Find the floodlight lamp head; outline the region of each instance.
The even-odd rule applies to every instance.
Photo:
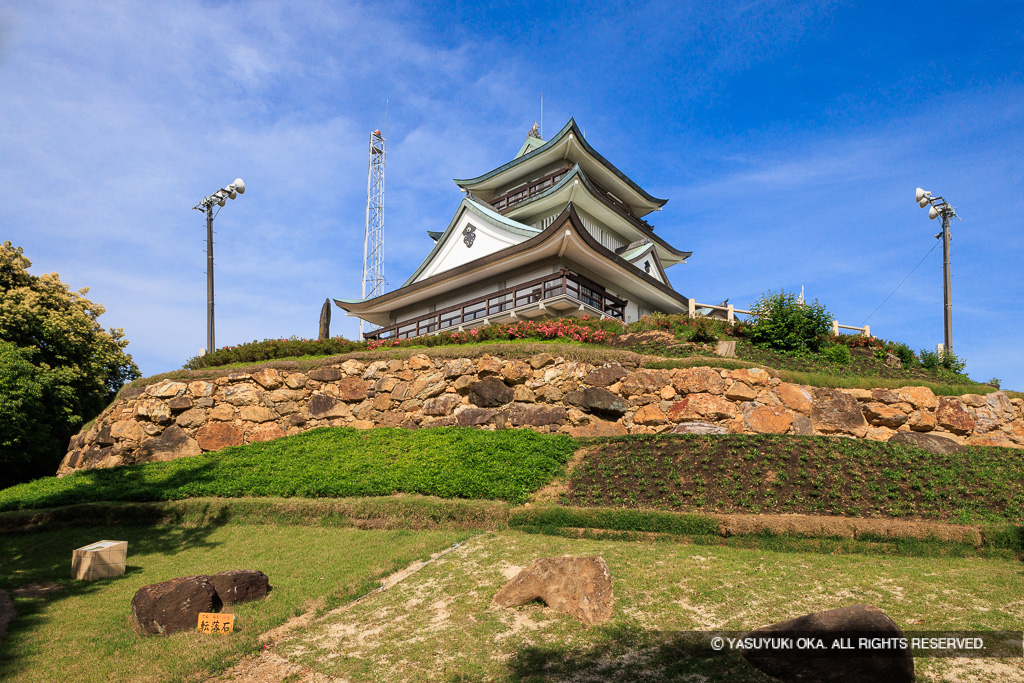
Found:
[[[244,194],[245,190],[245,185],[244,181],[240,178],[236,178],[234,182],[231,185],[238,194]]]
[[[929,219],[934,219],[938,217],[939,215],[939,211],[935,206],[931,206],[933,207],[930,207],[928,215],[929,215]]]
[[[916,201],[920,203],[924,198],[931,196],[931,192],[918,187],[916,190]]]

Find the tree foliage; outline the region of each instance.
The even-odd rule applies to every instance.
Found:
[[[24,255],[23,250],[6,240],[0,247],[0,488],[38,476],[53,474],[67,447],[69,438],[85,423],[100,413],[125,382],[140,376],[137,366],[124,350],[128,343],[121,329],[104,330],[97,320],[105,309],[87,298],[88,288],[74,292],[54,273],[36,276],[27,272],[32,264]]]
[[[784,351],[805,351],[818,352],[822,346],[825,336],[831,331],[832,315],[818,301],[799,303],[796,294],[784,291],[775,292],[768,291],[750,307],[754,315],[749,337],[753,343]]]

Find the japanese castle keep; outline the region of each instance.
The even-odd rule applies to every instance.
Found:
[[[673,289],[664,269],[685,261],[692,253],[680,251],[659,238],[644,217],[668,201],[651,196],[600,155],[586,141],[572,119],[550,141],[542,141],[535,124],[514,160],[475,178],[454,181],[466,193],[445,231],[428,233],[435,245],[402,287],[368,300],[334,300],[345,311],[380,327],[364,335],[371,339],[407,338],[447,330],[469,329],[478,325],[550,317],[610,317],[628,321],[653,312],[685,313],[689,300]]]

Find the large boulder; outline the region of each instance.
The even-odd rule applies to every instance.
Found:
[[[912,432],[898,432],[888,439],[888,443],[912,445],[937,454],[951,454],[962,450],[963,446],[951,439],[939,435],[910,431]]]
[[[938,399],[938,407],[936,411],[937,424],[955,434],[963,435],[972,431],[977,426],[975,422],[959,400],[943,397]]]
[[[832,645],[840,639],[852,638],[855,644],[859,638],[902,638],[903,634],[896,623],[876,607],[861,604],[806,615],[757,629],[746,634],[745,638],[767,638],[776,639],[791,638],[794,643],[801,638],[821,639],[824,649],[811,651],[804,649],[744,649],[744,657],[762,672],[788,683],[861,683],[865,682],[912,683],[915,679],[913,658],[909,648],[877,649],[833,649]]]
[[[811,418],[815,429],[823,434],[845,433],[861,438],[865,436],[869,428],[857,400],[848,394],[835,389],[820,387],[816,387],[811,390],[812,398]]]
[[[225,605],[264,598],[271,589],[267,575],[260,571],[254,570],[229,570],[212,575],[208,577],[222,603]]]
[[[614,597],[609,570],[604,560],[600,556],[576,557],[567,557],[535,559],[532,564],[517,575],[496,594],[493,600],[495,604],[501,607],[520,605],[539,599],[552,609],[575,617],[588,625],[606,622],[611,616]]]
[[[131,602],[133,624],[142,635],[171,634],[177,631],[197,628],[199,614],[205,612],[213,612],[222,605],[217,592],[207,576],[187,576],[145,586],[137,591]]]

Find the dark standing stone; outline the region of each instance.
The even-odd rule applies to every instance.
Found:
[[[131,603],[133,621],[136,628],[142,635],[171,634],[177,631],[193,629],[197,627],[199,613],[216,611],[221,605],[213,585],[206,576],[188,576],[142,587],[134,596]]]
[[[489,376],[471,385],[469,396],[470,402],[480,407],[494,407],[506,404],[513,400],[514,390],[495,376]]]
[[[933,434],[917,432],[898,432],[888,439],[889,443],[912,445],[938,454],[951,454],[961,451],[964,447],[951,439]]]
[[[832,649],[830,644],[837,638],[902,638],[903,634],[896,623],[876,607],[861,604],[806,615],[751,631],[745,636],[755,638],[821,638],[826,649],[809,654],[807,650],[794,649],[790,650],[750,649],[744,651],[744,657],[759,670],[784,682],[817,683],[859,683],[864,682],[911,683],[915,680],[913,658],[909,648],[899,649],[848,650]]]
[[[225,605],[264,598],[270,590],[268,577],[262,571],[252,570],[229,570],[212,575],[208,577],[221,601]]]
[[[329,298],[326,298],[322,307],[319,322],[319,334],[318,339],[322,341],[330,338],[331,307]]]

